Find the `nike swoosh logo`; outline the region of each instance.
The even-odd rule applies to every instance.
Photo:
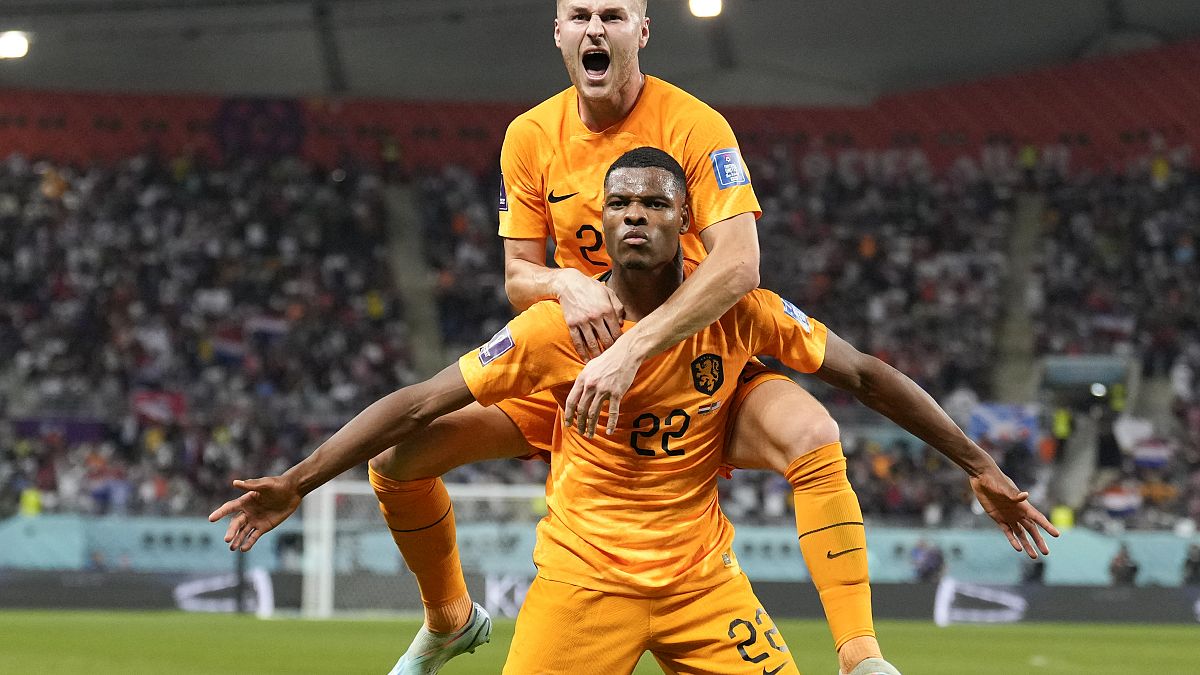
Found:
[[[837,553],[833,553],[832,551],[827,551],[827,559],[834,559],[849,553],[856,551],[863,550],[863,547],[857,547],[844,550]]]
[[[767,670],[764,666],[761,674],[766,675],[776,675],[776,673],[780,672],[786,664],[782,664],[771,670]]]
[[[563,201],[579,194],[580,193],[576,192],[560,196],[555,196],[552,189],[547,198],[550,203],[557,203]]]

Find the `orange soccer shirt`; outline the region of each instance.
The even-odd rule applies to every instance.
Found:
[[[681,239],[685,257],[699,262],[707,255],[698,234],[709,225],[743,213],[761,213],[734,135],[726,120],[715,110],[682,90],[662,80],[648,76],[633,110],[620,122],[599,133],[589,131],[579,118],[577,91],[571,87],[516,118],[508,128],[501,153],[500,236],[518,239],[550,238],[556,243],[555,260],[560,267],[573,267],[594,276],[610,266],[601,223],[604,175],[612,162],[631,149],[643,146],[657,147],[674,157],[685,169],[694,225]]]
[[[616,434],[604,435],[605,413],[593,439],[561,427],[562,405],[583,363],[575,352],[559,304],[549,301],[536,304],[514,319],[486,345],[462,357],[458,363],[467,384],[481,405],[548,389],[559,402],[559,423],[555,427],[550,480],[547,486],[548,515],[539,523],[535,559],[542,577],[600,591],[649,596],[669,595],[712,587],[740,572],[731,550],[733,531],[717,504],[717,475],[722,462],[730,398],[737,387],[738,374],[753,354],[771,354],[801,372],[815,372],[823,363],[827,330],[771,291],[754,290],[715,323],[643,364],[622,403]]]

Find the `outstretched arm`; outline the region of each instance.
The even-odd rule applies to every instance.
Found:
[[[614,432],[621,398],[629,388],[638,369],[645,360],[677,344],[720,318],[759,283],[759,245],[754,213],[743,213],[711,225],[699,234],[709,254],[668,300],[619,337],[610,348],[587,364],[576,380],[564,406],[566,422],[587,430],[593,430],[605,399],[609,400],[609,433]]]
[[[429,380],[399,390],[375,402],[340,429],[309,456],[280,476],[233,481],[234,487],[246,491],[243,495],[225,503],[208,517],[212,523],[228,515],[233,515],[224,539],[232,550],[248,551],[261,535],[277,526],[294,512],[305,495],[350,468],[395,445],[440,416],[461,408],[475,400],[456,362]]]
[[[934,400],[911,379],[877,358],[862,353],[829,331],[823,365],[815,374],[822,380],[852,393],[864,404],[884,415],[952,460],[968,474],[971,486],[984,509],[1003,531],[1014,548],[1036,559],[1038,551],[1048,556],[1049,550],[1038,528],[1056,537],[1060,534],[1041,512],[1028,503],[1028,493],[1021,491],[999,468],[993,459],[966,436]]]

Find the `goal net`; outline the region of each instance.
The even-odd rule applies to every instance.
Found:
[[[421,613],[422,607],[415,579],[406,567],[392,539],[369,482],[363,480],[341,480],[328,483],[307,496],[302,507],[304,548],[301,615],[311,618],[324,618],[351,613]],[[546,512],[544,483],[516,484],[446,484],[454,505],[458,545],[468,589],[475,600],[484,604],[493,615],[514,616],[536,571],[532,562],[536,523]]]

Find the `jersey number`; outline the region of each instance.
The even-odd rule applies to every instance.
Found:
[[[680,456],[684,454],[684,449],[670,449],[670,439],[681,439],[690,426],[690,415],[682,409],[675,409],[662,419],[652,413],[644,413],[637,418],[634,423],[635,428],[630,437],[630,445],[639,455],[652,457],[657,455],[655,449],[642,447],[638,442],[642,439],[650,440],[662,430],[660,442],[662,451],[669,456]]]
[[[591,253],[595,253],[603,249],[604,245],[603,234],[592,225],[586,224],[579,227],[576,233],[576,238],[582,242],[579,247],[580,255],[591,264],[602,267],[608,267],[608,263],[601,260],[596,260],[591,257]],[[591,234],[591,244],[586,243],[588,234]]]
[[[747,637],[736,645],[738,652],[743,660],[752,663],[758,663],[768,658],[770,652],[766,651],[753,656],[747,651],[747,647],[754,646],[758,638],[758,632],[755,626],[763,626],[763,617],[767,614],[761,607],[756,610],[754,623],[740,618],[734,620],[729,624],[728,636],[733,639],[738,639],[738,629],[744,627],[748,633]],[[777,627],[772,626],[763,633],[770,647],[780,652],[787,652],[786,646],[776,641],[779,634]]]

